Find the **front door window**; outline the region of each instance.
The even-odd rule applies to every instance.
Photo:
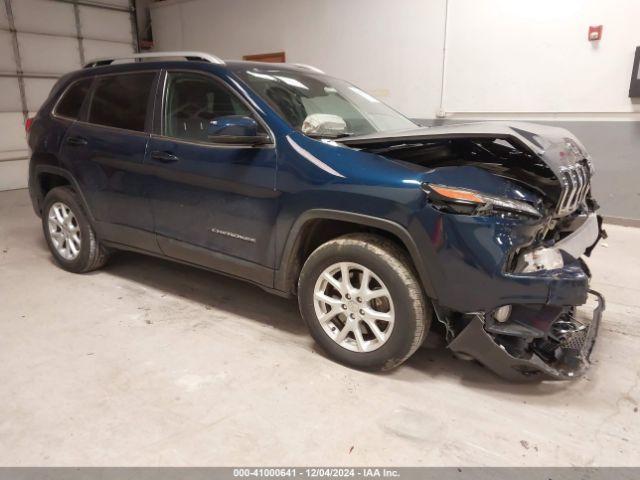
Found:
[[[236,115],[241,116],[254,117],[249,108],[221,83],[207,76],[188,73],[168,73],[168,84],[163,115],[163,132],[165,136],[192,141],[207,142],[214,142],[208,138],[207,130],[210,122],[219,117]]]

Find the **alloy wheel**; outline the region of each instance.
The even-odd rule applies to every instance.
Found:
[[[314,290],[314,306],[317,319],[327,335],[343,348],[357,352],[368,352],[376,350],[386,343],[393,330],[395,319],[393,302],[390,292],[382,281],[374,272],[360,264],[349,262],[338,262],[326,268],[317,279]]]
[[[50,236],[53,246],[60,256],[66,260],[75,260],[80,253],[81,245],[81,233],[79,224],[73,212],[69,206],[62,202],[55,202],[50,206],[48,217],[48,224]]]

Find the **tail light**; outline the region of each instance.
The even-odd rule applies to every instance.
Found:
[[[29,118],[27,118],[25,122],[25,129],[27,134],[28,134],[30,130],[34,120],[33,116]]]

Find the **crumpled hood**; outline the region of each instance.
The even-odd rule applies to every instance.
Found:
[[[459,138],[500,138],[509,140],[526,148],[536,155],[543,159],[555,174],[559,176],[561,168],[570,165],[583,158],[588,158],[585,148],[575,136],[566,129],[525,122],[501,122],[487,121],[481,122],[466,123],[428,127],[420,127],[406,130],[379,132],[371,134],[342,138],[336,141],[347,146],[360,149],[389,145],[395,143],[409,143],[417,141],[441,140]]]

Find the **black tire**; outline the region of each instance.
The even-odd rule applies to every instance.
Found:
[[[48,192],[43,202],[42,223],[45,239],[56,263],[62,268],[73,273],[85,273],[102,267],[108,260],[108,250],[100,244],[83,208],[75,192],[69,187],[64,186],[54,188]],[[80,230],[80,247],[77,256],[72,259],[64,258],[57,250],[52,239],[49,227],[49,216],[52,206],[59,201],[70,209]]]
[[[300,274],[298,285],[298,298],[300,310],[312,336],[332,358],[345,365],[362,370],[374,371],[389,370],[399,365],[409,358],[422,344],[430,326],[432,318],[432,308],[427,302],[409,257],[405,251],[393,242],[378,235],[358,233],[346,235],[330,241],[317,248],[307,259]],[[321,325],[314,306],[314,292],[316,283],[324,271],[338,262],[352,262],[367,268],[382,281],[391,295],[395,313],[395,322],[388,339],[373,351],[351,351],[333,340]]]

